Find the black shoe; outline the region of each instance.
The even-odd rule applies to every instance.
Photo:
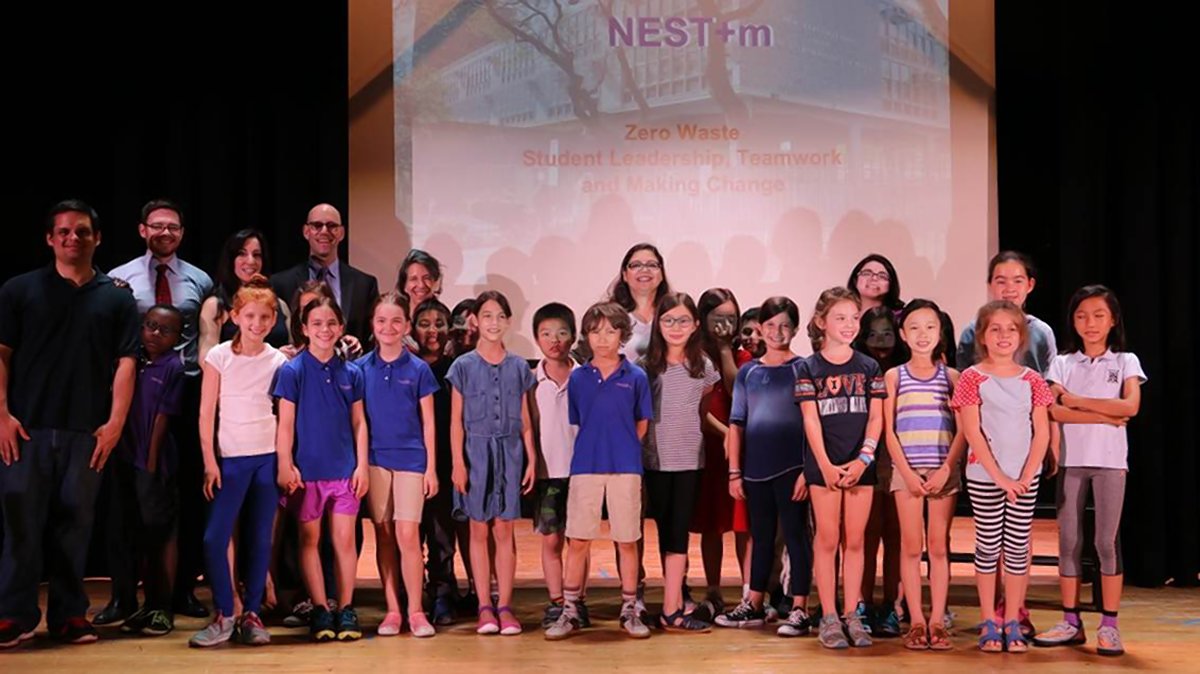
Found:
[[[123,621],[137,611],[136,601],[131,605],[125,603],[119,600],[112,600],[97,614],[92,618],[92,624],[102,626],[118,623]]]
[[[587,605],[584,599],[580,598],[576,603],[576,617],[580,628],[588,628],[592,626],[590,619],[590,613]]]
[[[209,610],[195,597],[194,593],[190,593],[184,597],[176,600],[173,613],[177,615],[181,615],[193,618],[207,618],[210,614]]]
[[[460,615],[469,615],[473,616],[478,612],[479,606],[479,597],[473,592],[469,592],[458,600],[456,608]]]
[[[311,637],[314,641],[321,642],[331,641],[335,639],[337,635],[334,617],[332,613],[326,608],[315,604],[310,616],[310,633]]]
[[[72,644],[86,644],[98,641],[99,635],[95,628],[83,617],[67,618],[65,623],[50,630],[51,635],[60,642]]]
[[[120,631],[125,634],[136,634],[141,633],[142,629],[149,623],[150,619],[151,610],[144,606],[136,611],[125,620],[120,627]],[[94,619],[93,623],[96,624]]]
[[[346,606],[337,612],[336,627],[336,638],[340,641],[351,641],[361,639],[362,633],[355,609],[351,606]]]

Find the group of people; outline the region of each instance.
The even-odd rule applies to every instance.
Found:
[[[47,622],[51,635],[72,644],[97,640],[81,579],[99,493],[114,595],[93,621],[145,636],[172,632],[175,612],[205,616],[192,591],[201,571],[213,590],[213,620],[188,641],[193,646],[270,643],[260,613],[281,603],[277,591],[290,568],[303,581],[284,625],[306,626],[316,641],[355,640],[364,634],[353,604],[362,515],[372,520],[386,610],[377,634],[430,637],[464,611],[475,614],[478,634],[516,635],[524,630],[512,607],[516,560],[514,529],[525,501],[532,511],[548,595],[542,625],[547,640],[565,639],[592,623],[586,602],[590,546],[606,528],[616,548],[621,588],[620,626],[630,637],[777,623],[780,636],[816,635],[826,648],[867,647],[878,636],[902,637],[905,648],[945,650],[951,647],[949,539],[957,495],[966,486],[975,520],[980,650],[1015,652],[1086,641],[1078,607],[1084,506],[1091,491],[1105,612],[1097,636],[1099,653],[1123,653],[1117,618],[1122,580],[1118,532],[1127,466],[1125,425],[1138,411],[1143,374],[1136,356],[1125,350],[1120,304],[1109,288],[1085,285],[1069,300],[1067,348],[1058,354],[1052,328],[1022,309],[1037,280],[1033,262],[1020,252],[1000,252],[987,265],[989,300],[957,340],[949,318],[931,299],[901,300],[898,274],[886,257],[870,254],[853,267],[845,285],[822,291],[803,326],[813,355],[796,355],[802,308],[789,297],[772,297],[744,312],[730,289],[710,288],[694,298],[670,286],[659,249],[644,242],[629,249],[605,298],[580,314],[557,301],[538,308],[530,323],[542,358],[532,362],[505,349],[514,314],[505,295],[489,289],[451,309],[439,299],[443,268],[434,257],[415,249],[403,259],[394,288],[380,294],[377,280],[337,259],[345,228],[338,210],[324,203],[310,210],[301,230],[310,247],[307,261],[271,276],[265,236],[254,229],[235,233],[223,249],[215,280],[175,256],[185,230],[181,208],[163,199],[144,206],[138,228],[148,252],[104,275],[91,264],[101,238],[97,213],[79,200],[58,203],[45,221],[54,263],[11,279],[0,290],[0,492],[4,537],[0,565],[0,648],[30,640],[41,619],[37,586],[44,570],[50,581]],[[1056,474],[1063,620],[1037,634],[1025,608],[1033,511],[1041,478]],[[663,574],[662,608],[652,618],[644,600],[643,521],[654,519]],[[720,586],[724,537],[732,531],[743,581],[740,601],[727,606]],[[707,593],[697,602],[686,581],[691,534],[699,534]],[[454,574],[456,547],[469,574],[464,597]],[[875,606],[876,557],[883,547],[882,603]],[[927,550],[931,601],[924,604],[920,563]],[[809,594],[815,581],[820,613],[809,618]]]

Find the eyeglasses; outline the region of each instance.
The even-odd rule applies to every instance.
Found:
[[[333,232],[333,231],[340,230],[344,226],[342,223],[332,222],[308,222],[304,224],[309,227],[315,230],[319,231],[323,229]]]
[[[644,270],[649,271],[661,271],[662,265],[656,261],[645,261],[647,262],[638,261],[627,264],[626,269],[635,272]]]
[[[178,334],[180,331],[172,327],[163,325],[151,320],[148,320],[143,323],[142,327],[147,331],[151,333],[157,333],[165,337],[169,337]]]
[[[857,274],[859,279],[867,280],[874,279],[881,282],[890,282],[890,275],[885,271],[880,271],[876,272],[864,269]]]
[[[662,326],[668,328],[672,328],[676,326],[683,328],[687,328],[694,325],[694,320],[690,317],[685,316],[683,317],[665,317],[660,319],[659,321]]]
[[[167,231],[173,234],[177,234],[183,230],[183,225],[176,223],[145,223],[144,226],[150,231],[156,234],[160,234]]]

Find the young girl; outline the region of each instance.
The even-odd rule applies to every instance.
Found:
[[[515,573],[514,521],[520,517],[520,496],[533,490],[536,465],[527,391],[537,384],[525,359],[506,351],[502,340],[510,325],[511,309],[504,294],[488,290],[477,297],[472,312],[479,329],[479,341],[474,350],[454,360],[446,379],[452,387],[451,434],[456,517],[470,519],[470,558],[479,602],[477,634],[519,635],[523,628],[510,607]],[[494,541],[495,563],[500,607],[493,606],[490,597],[491,558],[489,537]]]
[[[227,551],[235,525],[240,521],[246,545],[241,551],[247,560],[243,577],[246,589],[241,616],[236,623],[241,642],[257,646],[269,643],[270,636],[258,616],[270,561],[273,525],[278,494],[276,483],[276,421],[272,408],[271,385],[277,369],[287,362],[286,356],[264,342],[275,324],[278,301],[264,276],[255,275],[238,289],[231,300],[231,319],[238,329],[232,340],[209,349],[204,361],[199,429],[205,473],[204,495],[212,504],[204,536],[205,562],[209,571],[216,613],[212,623],[190,639],[190,646],[211,647],[231,639],[235,625],[233,588]],[[214,432],[220,448],[218,461]]]
[[[903,642],[910,649],[948,650],[952,647],[945,623],[950,576],[948,537],[960,484],[960,462],[965,449],[965,439],[956,424],[950,401],[960,374],[942,363],[946,348],[940,310],[931,300],[912,300],[900,314],[900,335],[912,357],[907,363],[887,371],[885,378],[888,397],[884,405],[885,438],[893,466],[888,490],[893,493],[900,526],[900,572],[912,626]],[[927,624],[922,608],[920,563],[928,531],[931,599],[930,619]],[[923,513],[927,504],[928,524]]]
[[[801,636],[808,633],[807,601],[811,585],[812,550],[808,536],[807,483],[804,473],[805,423],[795,403],[795,389],[804,360],[790,350],[799,320],[798,307],[787,297],[771,297],[760,308],[766,353],[740,369],[735,380],[727,445],[729,452],[729,490],[732,497],[748,504],[752,543],[749,593],[736,608],[717,617],[717,624],[724,627],[757,627],[765,622],[764,600],[775,557],[776,530],[783,530],[789,564],[790,593],[794,602],[787,621],[777,632],[782,636]]]
[[[432,637],[434,632],[422,609],[423,556],[420,543],[419,529],[424,502],[437,493],[433,394],[439,387],[429,366],[404,348],[404,339],[410,335],[408,299],[397,291],[381,294],[373,307],[372,322],[376,350],[356,362],[363,372],[366,416],[370,435],[368,504],[375,527],[377,562],[388,611],[377,632],[382,636],[398,635],[403,624],[396,582],[398,543],[403,581],[409,602],[409,626],[414,637]]]
[[[1086,638],[1078,610],[1084,510],[1089,487],[1095,504],[1095,546],[1099,558],[1103,601],[1103,617],[1097,634],[1098,654],[1121,655],[1124,651],[1116,620],[1123,584],[1121,552],[1118,537],[1126,481],[1128,445],[1124,425],[1140,411],[1140,385],[1147,380],[1136,355],[1125,351],[1123,321],[1120,305],[1114,293],[1102,285],[1083,286],[1070,300],[1068,316],[1075,328],[1066,353],[1053,359],[1047,377],[1058,402],[1049,410],[1054,420],[1063,424],[1061,455],[1056,462],[1062,467],[1057,498],[1060,547],[1059,568],[1064,618],[1057,626],[1035,638],[1037,646],[1050,646],[1085,643]]]
[[[978,646],[985,652],[1025,652],[1029,649],[1018,618],[1027,589],[1031,526],[1042,464],[1049,442],[1048,409],[1054,398],[1042,377],[1016,360],[1029,343],[1029,330],[1023,310],[1009,301],[993,301],[980,309],[976,322],[977,364],[964,371],[955,388],[951,406],[958,411],[969,448],[966,473],[976,528],[975,568],[983,622]],[[1002,551],[1005,572],[1004,591],[1007,599],[1002,636],[995,607],[996,574]]]
[[[866,647],[873,643],[863,622],[867,613],[861,597],[865,530],[870,513],[876,479],[874,459],[883,421],[882,402],[887,395],[879,365],[873,359],[853,350],[852,345],[859,331],[859,298],[846,288],[832,288],[821,293],[808,329],[814,353],[800,369],[795,391],[802,411],[809,450],[805,463],[805,477],[810,487],[817,527],[814,549],[814,568],[822,610],[819,639],[826,648]],[[837,610],[835,557],[839,542],[843,541],[844,630]]]
[[[672,292],[663,296],[656,305],[654,330],[642,365],[650,380],[655,413],[651,431],[644,438],[644,465],[648,513],[656,520],[664,575],[664,598],[660,623],[664,629],[694,632],[709,631],[709,624],[685,613],[683,596],[689,537],[689,530],[696,504],[704,460],[701,413],[714,386],[721,378],[704,353],[699,325],[701,319],[694,303],[688,294]]]
[[[766,346],[764,342],[759,314],[759,307],[752,307],[742,314],[740,318],[740,330],[738,334],[735,362],[739,368],[746,363],[756,358],[761,358],[766,352]]]
[[[311,636],[315,641],[354,640],[362,638],[357,616],[352,604],[357,560],[355,536],[360,500],[368,492],[368,433],[363,402],[364,386],[361,368],[336,356],[335,349],[344,327],[344,319],[336,301],[320,296],[302,307],[299,317],[307,347],[279,370],[273,394],[279,398],[278,460],[278,484],[286,493],[287,507],[299,521],[301,569],[313,607],[310,623]],[[334,550],[339,607],[336,617],[326,609],[326,591],[319,551],[322,522],[326,513],[331,513],[329,528]]]

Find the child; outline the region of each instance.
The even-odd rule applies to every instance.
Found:
[[[876,477],[874,462],[878,439],[882,429],[882,402],[886,395],[881,369],[874,360],[853,350],[852,345],[859,331],[860,307],[858,297],[846,288],[832,288],[820,294],[808,331],[814,353],[800,369],[795,391],[803,414],[809,451],[805,459],[805,476],[810,488],[817,526],[814,548],[814,568],[822,609],[819,640],[827,648],[865,647],[873,644],[864,623],[866,609],[861,597],[865,531],[871,508]],[[845,630],[837,612],[835,554],[843,537],[843,567]]]
[[[451,389],[445,378],[454,359],[448,348],[451,311],[435,297],[421,302],[414,311],[413,330],[421,359],[429,366],[439,387],[433,394],[435,433],[435,465],[440,489],[425,502],[421,523],[421,537],[427,548],[428,593],[433,599],[433,623],[444,627],[454,623],[455,605],[459,601],[454,559],[457,546],[468,574],[468,596],[474,597],[473,580],[470,574],[468,525],[456,521],[453,516],[452,464],[450,434]],[[468,608],[472,615],[477,605]]]
[[[735,499],[747,502],[752,536],[750,588],[738,607],[717,617],[717,624],[724,627],[755,627],[765,623],[764,597],[775,558],[776,529],[781,528],[785,539],[793,604],[786,622],[776,632],[781,636],[802,636],[808,633],[807,599],[811,588],[812,547],[809,542],[807,506],[808,488],[804,473],[805,453],[804,422],[795,402],[795,389],[804,360],[790,350],[799,320],[798,307],[787,297],[772,297],[759,308],[766,353],[740,369],[735,380],[727,446],[729,453],[729,492]]]
[[[759,318],[759,307],[754,307],[747,310],[740,318],[740,328],[735,357],[735,362],[739,367],[756,358],[761,358],[766,352],[766,346],[763,340],[761,325]]]
[[[900,335],[912,357],[907,363],[886,371],[887,400],[884,405],[885,438],[893,466],[888,489],[894,496],[894,504],[900,520],[900,572],[912,626],[903,641],[908,649],[948,650],[952,647],[945,623],[950,577],[948,550],[949,532],[960,484],[960,465],[966,441],[958,429],[949,403],[960,374],[942,363],[945,348],[940,309],[931,300],[912,300],[900,315]],[[932,610],[928,624],[923,613],[920,565],[927,532]],[[927,504],[929,516],[926,524],[924,509]]]
[[[1023,253],[1012,251],[1002,251],[989,260],[988,283],[989,301],[1009,301],[1023,310],[1028,296],[1035,289],[1037,272],[1031,258]],[[1025,314],[1030,345],[1019,355],[1021,364],[1044,376],[1057,352],[1054,333],[1050,326],[1031,314]],[[977,324],[973,321],[964,328],[960,337],[956,362],[958,369],[964,370],[977,362],[978,354],[975,344],[977,337]]]
[[[519,635],[523,628],[510,607],[516,568],[513,522],[520,517],[520,496],[533,490],[536,461],[527,392],[536,383],[525,360],[505,350],[503,339],[510,325],[511,310],[507,298],[497,291],[485,291],[477,297],[471,312],[480,333],[475,349],[453,361],[446,380],[453,387],[451,410],[452,479],[455,489],[455,514],[459,519],[470,518],[470,559],[479,602],[477,634]],[[500,607],[493,606],[490,590],[492,563],[489,538],[494,541],[495,566]]]
[[[280,368],[273,392],[279,399],[278,484],[286,493],[287,506],[300,524],[301,567],[313,608],[309,631],[314,641],[356,640],[362,637],[357,615],[352,605],[357,560],[355,537],[360,501],[368,490],[368,431],[365,418],[363,373],[359,367],[336,356],[335,350],[344,328],[343,314],[335,301],[323,296],[304,305],[298,316],[308,345],[293,359]],[[338,596],[336,617],[327,609],[325,581],[319,553],[322,519],[330,512],[329,530],[334,550]]]
[[[656,520],[664,577],[664,597],[660,624],[664,629],[703,633],[711,628],[708,623],[684,612],[683,590],[685,581],[690,525],[695,509],[704,461],[702,423],[707,400],[720,376],[703,350],[699,313],[691,297],[684,293],[670,292],[658,300],[655,313],[654,328],[642,366],[650,380],[655,421],[644,439],[645,482],[649,513]]]
[[[708,399],[703,427],[704,443],[704,469],[701,477],[700,492],[704,496],[697,501],[690,532],[701,535],[701,553],[707,585],[707,596],[697,609],[696,618],[709,622],[726,611],[721,592],[721,572],[725,533],[732,531],[743,588],[743,597],[749,592],[750,562],[749,520],[745,501],[735,499],[727,492],[729,461],[725,450],[732,400],[732,389],[738,370],[738,356],[743,352],[736,347],[740,309],[732,291],[724,288],[711,288],[701,295],[697,307],[700,317],[701,339],[706,354],[721,375]],[[758,314],[756,308],[747,313]]]
[[[432,637],[435,631],[422,610],[423,557],[418,533],[424,502],[437,493],[433,394],[439,386],[429,366],[404,348],[404,341],[410,334],[408,298],[392,290],[378,297],[371,316],[376,349],[356,362],[364,379],[365,409],[370,438],[368,506],[375,526],[377,563],[387,606],[386,615],[377,632],[382,636],[398,635],[403,624],[396,582],[398,544],[402,576],[408,599],[409,625],[414,638]]]
[[[231,341],[221,343],[209,350],[204,361],[200,417],[200,440],[205,470],[204,495],[212,503],[204,537],[205,560],[211,582],[216,613],[211,624],[190,639],[191,647],[212,647],[230,640],[236,626],[240,641],[248,645],[266,645],[271,639],[259,616],[271,555],[272,534],[277,500],[276,421],[272,405],[271,386],[278,369],[287,361],[287,357],[264,341],[275,324],[278,301],[264,276],[256,275],[234,294],[230,314],[237,331]],[[240,618],[237,614],[227,551],[235,527],[241,521],[244,545],[239,552],[247,559],[242,579],[246,587]]]
[[[544,612],[542,627],[549,628],[562,613],[564,568],[563,561],[564,537],[571,459],[577,430],[569,423],[567,383],[576,366],[570,355],[570,349],[575,340],[576,319],[570,308],[560,303],[550,303],[538,309],[533,318],[534,334],[543,357],[533,369],[537,384],[531,392],[531,415],[538,447],[537,478],[533,511],[535,530],[542,535],[542,565],[550,600]],[[588,625],[586,605],[581,597],[576,606],[582,626]]]
[[[637,608],[638,541],[641,537],[642,441],[653,413],[649,385],[644,371],[621,355],[622,344],[633,335],[629,314],[620,304],[605,302],[592,305],[582,317],[581,332],[591,354],[589,362],[572,372],[568,384],[569,423],[578,427],[572,462],[567,511],[567,536],[569,541],[563,610],[557,621],[544,632],[547,640],[565,639],[581,626],[578,604],[583,588],[591,542],[599,536],[602,508],[607,505],[611,534],[618,548],[622,599],[620,624],[632,638],[647,638],[651,635]]]
[[[1036,372],[1017,363],[1016,357],[1029,343],[1028,319],[1017,305],[1007,301],[996,301],[981,307],[976,322],[979,338],[975,345],[978,364],[964,371],[955,388],[951,406],[958,411],[969,446],[966,475],[976,528],[975,570],[983,620],[979,642],[981,651],[1023,653],[1029,649],[1018,619],[1027,589],[1031,526],[1040,474],[1049,439],[1048,409],[1054,399],[1044,380]],[[995,607],[996,575],[1002,549],[1005,573],[1004,586],[1007,602],[1001,636]]]
[[[449,330],[450,341],[447,348],[451,356],[455,357],[464,355],[475,348],[479,339],[479,329],[472,312],[475,299],[469,298],[456,304],[451,314],[452,317]]]
[[[1098,654],[1121,655],[1124,651],[1116,619],[1123,585],[1121,552],[1118,535],[1126,481],[1128,445],[1124,425],[1140,411],[1140,385],[1147,380],[1136,355],[1125,351],[1122,313],[1115,293],[1101,285],[1083,286],[1070,300],[1068,315],[1074,328],[1066,353],[1053,359],[1047,378],[1058,401],[1049,411],[1055,421],[1062,423],[1061,471],[1057,498],[1060,547],[1059,566],[1064,618],[1057,626],[1035,638],[1035,645],[1049,646],[1085,643],[1086,638],[1078,610],[1083,520],[1087,494],[1090,486],[1095,507],[1095,546],[1099,557],[1104,614],[1097,634]]]
[[[171,603],[178,519],[177,451],[169,429],[169,418],[180,413],[184,365],[176,348],[184,323],[182,313],[172,305],[155,305],[146,312],[141,328],[142,349],[132,403],[110,476],[116,511],[111,514],[110,543],[114,603],[120,602],[127,610],[137,606],[136,596],[138,572],[143,569],[145,603],[121,624],[121,632],[157,636],[172,632],[174,625]]]
[[[892,462],[887,451],[877,453],[875,493],[865,539],[863,585],[862,594],[872,616],[871,633],[883,637],[900,637],[900,620],[897,608],[900,591],[900,531],[895,502],[888,494],[893,474]],[[855,350],[874,359],[879,364],[881,372],[886,372],[906,360],[905,348],[897,339],[897,311],[884,304],[877,304],[861,314],[859,335],[854,344]],[[883,547],[883,602],[877,607],[872,607],[875,585],[878,553],[881,543]],[[858,291],[860,296],[872,289],[877,290],[876,281],[864,282],[860,280]],[[863,274],[880,264],[877,260],[868,262]]]

